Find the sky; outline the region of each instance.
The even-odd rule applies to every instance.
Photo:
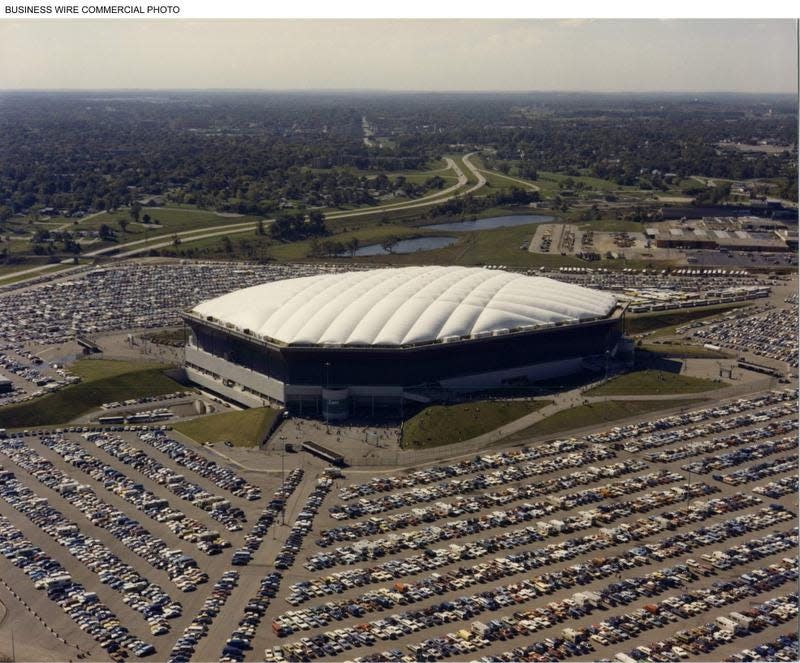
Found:
[[[0,89],[197,89],[220,88],[253,89],[337,89],[443,91],[486,91],[731,92],[796,93],[797,79],[796,26],[792,20],[527,20],[174,20],[152,21],[122,20],[38,20],[0,20]]]

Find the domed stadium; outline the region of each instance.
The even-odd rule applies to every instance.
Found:
[[[613,353],[621,336],[623,310],[612,294],[544,278],[478,268],[425,266],[381,269],[321,275],[264,283],[203,302],[183,314],[190,333],[186,351],[186,371],[194,382],[239,403],[254,406],[269,402],[284,404],[294,412],[323,414],[329,418],[344,418],[356,407],[395,407],[405,399],[417,400],[438,391],[463,391],[529,383],[579,371],[589,359]]]

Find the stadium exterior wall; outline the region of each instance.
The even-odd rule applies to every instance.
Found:
[[[250,337],[189,315],[183,317],[192,331],[186,350],[187,375],[199,384],[237,402],[250,406],[269,402],[282,404],[309,413],[325,410],[322,389],[332,387],[347,387],[351,400],[376,407],[396,405],[407,389],[430,387],[458,391],[490,387],[525,378],[533,381],[578,372],[584,358],[603,354],[614,349],[622,335],[623,308],[617,308],[608,318],[573,324],[548,327],[531,331],[446,343],[441,342],[402,347],[358,346],[283,346]]]

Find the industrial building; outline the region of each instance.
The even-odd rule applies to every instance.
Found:
[[[769,252],[786,252],[792,249],[786,226],[774,221],[766,221],[753,217],[707,217],[690,225],[682,223],[680,227],[669,227],[664,229],[646,228],[646,234],[658,248],[691,249],[716,249],[726,251]]]
[[[297,412],[322,414],[327,418],[345,418],[355,408],[395,407],[404,400],[428,398],[431,393],[474,390],[502,385],[523,384],[579,371],[588,363],[615,352],[621,335],[623,311],[612,294],[543,278],[477,268],[433,266],[380,269],[281,280],[243,289],[199,304],[183,315],[190,330],[185,359],[187,375],[197,384],[246,406],[280,403]]]

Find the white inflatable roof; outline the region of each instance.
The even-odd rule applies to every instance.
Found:
[[[276,281],[240,290],[199,304],[192,311],[197,317],[213,317],[215,322],[286,344],[355,345],[403,345],[430,342],[451,337],[481,336],[556,323],[568,323],[608,316],[616,306],[616,298],[611,294],[549,279],[478,268],[423,266],[329,274]]]

